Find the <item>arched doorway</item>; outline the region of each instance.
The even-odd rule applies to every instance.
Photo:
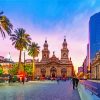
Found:
[[[57,71],[55,67],[52,67],[50,71],[51,75],[51,77],[55,78],[56,76]]]
[[[45,68],[41,68],[41,76],[44,77],[45,77],[46,72]]]
[[[65,68],[64,68],[62,69],[61,70],[61,74],[64,79],[66,76],[66,72],[67,72]]]

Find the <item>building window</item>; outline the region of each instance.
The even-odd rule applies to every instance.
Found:
[[[62,77],[66,77],[66,71],[67,73],[66,68],[64,68],[62,69],[61,70]]]
[[[54,67],[52,67],[50,71],[52,72],[56,72],[56,68]]]

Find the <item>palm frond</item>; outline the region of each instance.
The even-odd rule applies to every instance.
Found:
[[[39,48],[40,48],[37,43],[33,42],[29,45],[28,51],[28,55],[32,56],[33,57],[37,57],[39,53]]]
[[[12,45],[15,45],[15,49],[16,48],[19,50],[23,50],[23,48],[27,49],[27,47],[31,40],[30,35],[25,33],[25,30],[22,28],[17,28],[19,29],[15,29],[14,33],[15,31],[15,34],[12,34],[10,38],[12,41]]]
[[[1,15],[5,12],[1,11],[0,14]]]
[[[1,31],[2,36],[5,38],[5,34],[4,30],[9,34],[7,35],[11,35],[11,34],[13,27],[13,25],[11,24],[9,19],[5,16],[1,16],[3,13],[4,12],[0,12],[0,19],[1,26],[0,26],[3,31]]]
[[[0,31],[3,38],[5,38],[5,34],[2,28],[0,26]]]

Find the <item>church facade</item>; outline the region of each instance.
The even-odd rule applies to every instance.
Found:
[[[67,47],[67,43],[65,37],[62,45],[61,54],[61,59],[58,59],[55,54],[54,51],[52,57],[48,56],[50,55],[50,50],[49,52],[47,40],[45,40],[45,42],[43,46],[42,54],[42,58],[41,61],[36,61],[35,64],[35,77],[72,77],[74,73],[74,67],[72,63],[71,58],[68,57],[69,51]]]

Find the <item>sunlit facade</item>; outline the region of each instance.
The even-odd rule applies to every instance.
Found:
[[[68,51],[66,39],[65,38],[62,45],[61,54],[61,59],[57,58],[55,54],[55,53],[54,51],[52,57],[49,57],[50,53],[49,49],[48,48],[48,44],[46,39],[45,41],[42,52],[42,57],[41,61],[35,61],[35,77],[72,77],[74,73],[74,67],[72,63],[71,58],[68,57],[69,49]],[[31,60],[26,61],[28,60],[25,61],[28,63],[30,63]]]
[[[97,52],[96,55],[92,61],[91,66],[91,78],[94,79],[100,79],[100,52]]]
[[[9,72],[7,71],[13,67],[14,66],[12,66],[14,62],[9,60],[10,59],[5,58],[2,56],[0,56],[0,65],[3,71],[3,74],[8,74]]]
[[[83,71],[83,66],[79,67],[78,68],[78,73],[84,72]]]

